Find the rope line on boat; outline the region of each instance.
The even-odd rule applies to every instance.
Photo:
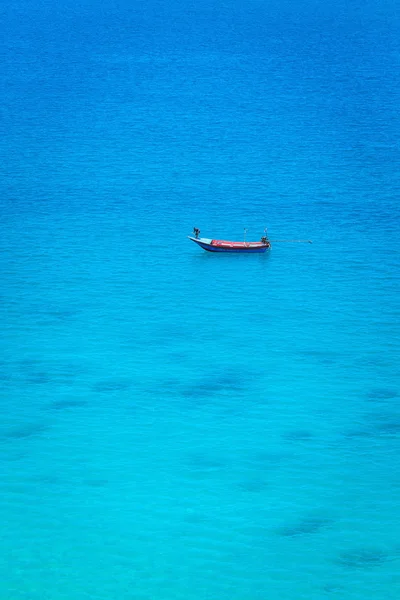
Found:
[[[304,243],[312,243],[312,240],[270,240],[270,242],[274,242],[275,243],[279,242]]]

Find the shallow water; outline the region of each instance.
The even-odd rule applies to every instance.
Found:
[[[3,524],[0,598],[18,600],[74,599],[187,600],[398,599],[400,555],[397,464],[400,428],[398,269],[398,93],[396,16],[390,6],[359,8],[344,18],[339,6],[316,14],[312,5],[195,7],[149,5],[147,11],[125,7],[36,6],[26,1],[6,7],[2,102],[6,134],[2,139],[2,338],[1,387],[2,491],[0,509]],[[216,255],[205,253],[185,238],[196,224],[207,237],[240,239],[246,226],[249,238],[258,239],[267,225],[270,239],[313,239],[313,244],[275,243],[266,256]]]

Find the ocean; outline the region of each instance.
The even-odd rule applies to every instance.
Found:
[[[1,221],[1,477],[0,600],[398,600],[400,593],[399,491],[400,394],[399,373],[399,194],[400,18],[397,3],[258,2],[97,2],[12,0],[1,8]],[[206,253],[186,238],[196,225],[206,238],[237,239],[259,240],[266,227],[271,240],[304,239],[313,243],[273,242],[269,252],[250,256]]]

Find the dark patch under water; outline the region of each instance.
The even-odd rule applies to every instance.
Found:
[[[32,372],[25,379],[26,383],[31,384],[46,384],[50,382],[51,378],[49,374],[45,372]]]
[[[105,487],[109,484],[109,480],[108,479],[94,478],[93,479],[89,479],[85,480],[86,485],[97,488]]]
[[[392,437],[396,437],[400,435],[400,421],[393,421],[391,422],[381,423],[376,427],[376,431],[378,435],[388,436]]]
[[[400,418],[398,414],[392,414],[387,414],[376,415],[374,414],[367,416],[365,425],[361,427],[349,431],[344,434],[346,438],[352,439],[392,437],[398,437],[400,434]]]
[[[395,398],[399,396],[399,391],[391,388],[373,388],[367,395],[367,399],[371,401],[382,401],[389,400]]]
[[[34,483],[38,483],[53,486],[57,486],[65,483],[65,482],[59,475],[55,474],[43,474],[45,475],[38,476],[33,478],[32,481]]]
[[[180,390],[181,380],[176,377],[171,377],[162,380],[153,386],[150,386],[145,390],[155,394],[155,390],[160,396],[171,395],[176,396],[181,394],[181,388]]]
[[[293,537],[307,535],[317,533],[322,529],[332,524],[332,519],[321,517],[306,517],[291,524],[285,525],[277,529],[276,532],[280,535],[286,537]]]
[[[390,560],[390,555],[383,550],[370,548],[361,548],[343,552],[339,555],[335,562],[348,568],[367,568],[379,566]]]
[[[198,379],[195,379],[189,387],[184,388],[183,393],[185,396],[208,395],[208,396],[220,393],[233,393],[245,391],[247,389],[246,382],[250,379],[254,380],[254,373],[250,373],[246,370],[225,369],[214,373],[210,373]]]
[[[345,588],[341,585],[337,583],[329,583],[322,586],[321,590],[327,594],[337,594],[343,592]]]
[[[33,358],[17,361],[13,367],[17,372],[21,372],[26,383],[31,384],[45,384],[50,383],[69,385],[86,370],[84,365],[74,364],[65,361],[45,361]]]
[[[371,430],[363,428],[359,428],[361,429],[354,429],[344,433],[344,437],[351,439],[356,439],[369,438],[374,436],[374,432]]]
[[[47,428],[41,424],[28,424],[8,430],[4,433],[4,437],[11,439],[22,439],[41,435]]]
[[[341,357],[341,355],[335,352],[327,350],[317,350],[311,349],[309,350],[302,350],[296,353],[298,355],[310,359],[323,365],[331,365],[337,363]]]

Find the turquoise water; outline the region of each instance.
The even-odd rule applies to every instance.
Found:
[[[144,8],[65,4],[62,8],[21,2],[5,8],[2,104],[2,215],[0,233],[2,251],[1,474],[0,514],[2,519],[0,596],[1,600],[206,600],[366,600],[397,600],[400,592],[399,495],[398,459],[400,428],[399,344],[398,69],[399,45],[395,10],[388,5],[318,11],[312,5],[202,7],[152,4]],[[203,252],[186,238],[196,224],[206,238],[241,239],[246,226],[249,239],[258,240],[266,226],[271,239],[313,239],[313,244],[276,243],[266,255],[216,255]]]

